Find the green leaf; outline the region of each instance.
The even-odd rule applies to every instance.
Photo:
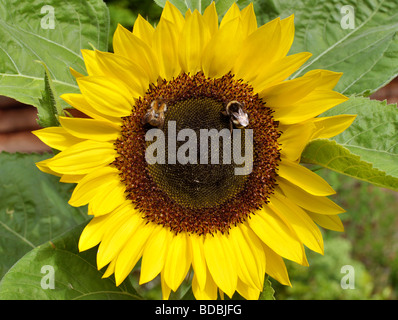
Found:
[[[18,154],[0,153],[0,275],[0,279],[13,264],[27,252],[54,237],[61,234],[70,228],[87,220],[88,216],[85,208],[73,208],[67,204],[74,186],[70,184],[58,183],[59,178],[40,172],[35,165],[36,162],[49,158],[49,154],[42,155],[34,154]]]
[[[184,0],[170,0],[172,1],[168,1],[175,6],[181,13],[185,14],[185,13],[188,9],[189,8],[187,2]],[[167,0],[154,0],[156,4],[163,8],[164,8],[165,4],[166,4]]]
[[[169,0],[169,2],[179,9],[182,14],[185,14],[187,10],[191,9],[192,13],[196,8],[200,13],[203,13],[207,6],[211,4],[212,0]],[[237,0],[215,0],[216,9],[220,17],[226,13],[226,12],[232,5]],[[160,7],[164,7],[167,1],[168,0],[154,0]]]
[[[180,300],[195,300],[195,297],[192,290],[192,286],[189,286],[189,287],[186,291],[185,293]]]
[[[333,116],[343,114],[356,114],[357,116],[352,125],[342,133],[330,140],[326,140],[322,139],[311,142],[306,148],[302,156],[302,161],[322,166],[358,179],[366,181],[382,187],[398,190],[398,144],[397,140],[398,134],[398,110],[396,105],[391,104],[389,105],[384,101],[371,100],[367,98],[353,96],[347,101],[322,114],[322,116]]]
[[[37,106],[38,112],[38,118],[37,123],[38,121],[39,126],[44,127],[59,126],[58,116],[63,115],[62,110],[59,104],[58,100],[48,69],[44,63],[43,64],[45,69],[44,76],[44,86],[45,84],[44,90],[42,93],[42,97],[39,101],[39,105]]]
[[[18,299],[31,300],[86,300],[90,299],[101,300],[126,299],[131,300],[140,299],[133,287],[126,281],[117,287],[113,278],[100,279],[103,273],[96,269],[96,250],[92,249],[82,253],[78,252],[77,242],[84,226],[78,226],[54,240],[46,243],[34,249],[28,253],[13,266],[0,282],[0,300]]]
[[[302,155],[302,162],[320,165],[324,167],[360,180],[366,181],[378,186],[398,191],[398,179],[388,175],[384,172],[373,167],[372,164],[362,160],[359,156],[354,154],[344,147],[334,141],[325,139],[317,139],[308,144]]]
[[[324,113],[322,116],[332,116],[342,114],[356,114],[357,118],[349,128],[333,139],[354,154],[360,156],[361,160],[372,163],[373,167],[393,177],[398,178],[398,110],[396,104],[387,105],[386,101],[371,100],[367,98],[359,97],[351,97],[349,100]]]
[[[231,0],[217,0],[219,1],[215,1],[217,12],[219,16],[223,16],[228,10],[232,5],[232,4],[237,1]]]
[[[264,282],[264,286],[263,290],[260,295],[259,300],[275,300],[275,299],[274,295],[275,291],[272,287],[272,285],[270,281],[268,276],[267,276]]]
[[[78,92],[78,87],[69,70],[69,66],[81,73],[86,73],[80,49],[91,48],[90,43],[99,50],[107,50],[109,19],[108,9],[102,0],[49,0],[44,2],[40,0],[25,1],[13,0],[0,0],[0,95],[4,95],[30,105],[38,106],[44,86],[43,67],[33,61],[40,60],[48,67],[57,94]],[[62,101],[62,106],[67,107],[66,103]]]
[[[398,10],[398,2],[394,0],[372,0],[359,2],[355,0],[336,0],[332,1],[300,0],[296,1],[284,0],[262,1],[256,0],[255,9],[259,19],[263,23],[279,16],[283,18],[295,14],[295,39],[290,54],[306,51],[310,52],[314,55],[309,60],[293,77],[300,76],[306,72],[315,69],[326,69],[344,73],[336,88],[340,92],[348,95],[356,93],[369,95],[392,80],[398,73],[398,20],[396,14]],[[354,10],[355,24],[353,29],[343,29],[341,25],[342,19],[344,24],[347,11],[341,12],[341,8],[349,4]]]

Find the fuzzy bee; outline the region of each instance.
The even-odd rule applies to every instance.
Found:
[[[162,129],[164,125],[165,113],[167,110],[167,106],[166,102],[162,99],[156,99],[151,102],[150,108],[144,116],[142,120],[142,124],[148,124],[155,127]]]
[[[234,100],[235,101],[230,101],[227,105],[225,111],[221,112],[224,116],[228,116],[230,120],[230,126],[231,132],[234,124],[236,128],[237,128],[241,129],[247,127],[249,124],[249,117],[248,113],[244,110],[243,105],[243,104],[239,102]]]

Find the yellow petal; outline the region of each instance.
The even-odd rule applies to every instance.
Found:
[[[271,21],[259,28],[243,41],[241,53],[234,66],[233,71],[237,78],[240,78],[250,82],[256,78],[260,67],[268,66],[272,64],[272,61],[281,59],[283,57],[276,56],[275,53],[278,52],[278,47],[280,43],[281,33],[280,21],[279,18]]]
[[[100,112],[100,110],[98,110],[92,107],[86,100],[82,94],[64,94],[60,96],[63,100],[76,109],[91,117],[95,119],[102,120],[108,120],[115,123],[121,123],[121,118],[119,117],[112,117]]]
[[[324,112],[343,102],[349,99],[342,94],[328,90],[318,89],[313,91],[304,98],[297,102],[293,103],[289,106],[284,108],[277,108],[273,115],[275,119],[283,124],[292,124],[302,122],[314,117],[315,117]]]
[[[270,107],[274,109],[277,108],[288,107],[293,104],[301,100],[318,87],[322,76],[320,72],[316,72],[318,73],[313,73],[309,76],[305,76],[291,80],[288,80],[274,85],[267,88],[258,94],[266,103]]]
[[[254,258],[255,256],[258,273],[257,277],[260,279],[261,287],[262,289],[263,287],[264,275],[265,274],[266,266],[266,257],[264,252],[262,248],[262,242],[260,239],[251,228],[249,228],[247,224],[242,224],[240,227],[241,231],[244,236],[246,240],[250,245],[251,249],[253,253]]]
[[[344,131],[352,124],[356,117],[356,115],[336,115],[338,116],[325,117],[317,118],[313,120],[316,130],[311,139],[325,139],[336,136]]]
[[[165,281],[164,272],[164,268],[161,273],[161,280],[162,298],[163,300],[167,300],[169,298],[171,291],[170,287],[169,287]]]
[[[188,240],[188,235],[183,232],[174,236],[170,243],[166,258],[164,269],[164,273],[165,281],[170,288],[174,291],[176,291],[185,277],[190,267],[192,261],[190,244]]]
[[[236,289],[237,281],[237,266],[235,256],[227,237],[219,232],[215,234],[206,236],[204,243],[204,252],[209,270],[214,281],[220,289],[231,298]]]
[[[86,49],[82,49],[81,51],[84,61],[88,75],[91,76],[99,75],[103,75],[103,71],[99,68],[95,55],[95,51]]]
[[[111,53],[105,52],[95,51],[95,57],[98,65],[102,72],[101,76],[102,75],[122,80],[127,86],[134,97],[141,96],[147,91],[149,84],[149,77],[145,70],[131,60],[119,55]]]
[[[283,178],[313,195],[320,196],[325,196],[335,194],[335,192],[329,184],[322,178],[315,173],[308,169],[294,162],[284,159],[280,162],[279,167],[278,174]]]
[[[282,57],[288,54],[289,51],[293,42],[295,33],[294,22],[294,14],[292,14],[292,15],[282,20],[281,21],[281,41],[279,50],[280,54]]]
[[[337,215],[327,215],[310,212],[308,212],[308,214],[317,224],[326,229],[332,230],[335,231],[342,232],[344,231],[344,227],[339,216]]]
[[[281,153],[286,156],[290,160],[295,161],[299,159],[304,149],[310,140],[316,128],[311,122],[303,124],[288,126],[282,133],[278,141],[281,146]]]
[[[110,184],[116,183],[120,181],[119,175],[117,169],[109,166],[105,166],[94,171],[88,174],[78,183],[73,192],[70,201],[69,199],[69,204],[77,207],[85,205],[91,201],[98,193],[100,189],[104,188],[107,189]]]
[[[76,183],[80,182],[85,175],[62,175],[60,182],[67,183]]]
[[[132,213],[126,220],[115,228],[113,232],[107,232],[101,241],[101,243],[98,249],[97,258],[97,263],[99,269],[106,265],[112,260],[116,258],[118,253],[125,247],[130,238],[134,236],[138,229],[144,226],[144,222],[140,215]]]
[[[256,244],[249,242],[245,237],[241,229],[248,228],[243,225],[241,225],[230,229],[229,233],[229,237],[233,250],[235,253],[237,261],[237,269],[239,278],[245,283],[252,287],[256,287],[259,291],[263,289],[263,284],[264,274],[265,270],[262,270],[262,276],[258,269],[259,266],[256,260],[260,259],[265,261],[265,256],[256,257],[259,251],[257,250],[252,250],[255,245],[262,247],[258,238]]]
[[[183,28],[184,24],[185,21],[183,16],[179,10],[172,4],[168,1],[167,1],[163,9],[161,16],[161,20],[165,19],[175,25],[175,28],[180,30]]]
[[[207,281],[207,276],[206,276],[208,272],[204,253],[203,244],[203,236],[199,236],[195,234],[191,234],[189,238],[191,240],[192,256],[192,265],[195,275],[196,280],[199,287],[198,290],[204,291]]]
[[[82,234],[80,235],[78,247],[80,252],[87,250],[97,245],[101,241],[103,234],[106,229],[106,223],[103,222],[110,218],[107,216],[101,216],[103,217],[94,218],[89,222],[83,230]]]
[[[152,25],[139,14],[134,24],[133,30],[133,34],[146,43],[150,46],[152,45],[152,41],[154,32],[155,30]]]
[[[290,225],[293,229],[297,235],[300,240],[310,249],[314,251],[322,254],[324,253],[323,242],[322,234],[318,228],[309,216],[301,208],[296,205],[286,197],[276,191],[270,198],[269,207],[283,219],[285,223]]]
[[[164,266],[166,256],[173,234],[168,230],[162,226],[158,226],[154,231],[145,247],[141,264],[141,270],[139,284],[143,284],[152,280],[161,272]]]
[[[64,128],[60,127],[50,127],[42,129],[31,132],[35,135],[43,142],[52,148],[59,150],[64,150],[78,143],[83,141],[83,140],[68,133]]]
[[[302,52],[284,57],[276,61],[270,65],[266,63],[267,64],[258,64],[256,74],[252,75],[255,79],[250,81],[254,88],[256,92],[260,93],[268,87],[275,84],[280,82],[286,79],[301,66],[310,58],[312,54],[308,52]]]
[[[98,217],[93,217],[83,230],[82,235],[81,233],[78,246],[80,251],[84,251],[89,249],[97,245],[102,239],[104,235],[109,229],[111,226],[118,225],[117,221],[120,221],[120,219],[125,217],[129,212],[127,206],[125,206],[109,214]]]
[[[154,83],[157,79],[159,74],[159,67],[158,60],[155,54],[150,46],[138,37],[119,24],[113,36],[113,44],[114,52],[133,61],[137,65],[144,69],[149,78],[150,82]]]
[[[77,144],[67,149],[56,155],[48,165],[51,170],[63,174],[75,175],[86,174],[105,166],[113,162],[116,156],[116,152],[112,143],[87,140]]]
[[[81,73],[77,71],[71,67],[69,69],[72,75],[76,78],[77,78],[81,77],[86,76]]]
[[[202,64],[202,69],[206,77],[216,78],[220,77],[231,71],[239,54],[242,47],[243,35],[241,25],[241,18],[236,18],[224,24],[217,32],[216,32],[209,42],[203,53]]]
[[[92,209],[94,215],[97,216],[106,214],[112,211],[127,201],[125,194],[125,190],[126,188],[124,184],[120,182],[120,179],[114,180],[105,188],[105,187],[100,188],[95,196],[90,202]]]
[[[270,276],[278,281],[282,284],[284,285],[291,286],[291,285],[286,267],[284,262],[281,256],[276,253],[266,245],[264,243],[263,245],[263,250],[264,250],[267,262],[266,267],[266,273]]]
[[[114,273],[116,261],[114,260],[112,260],[108,266],[106,270],[102,276],[101,278],[106,278],[110,276]]]
[[[144,248],[149,236],[153,231],[155,225],[151,223],[142,225],[136,231],[130,238],[120,252],[117,257],[115,269],[115,274],[116,286],[120,285],[123,281],[129,274],[136,264],[141,257]]]
[[[196,9],[193,14],[188,18],[183,29],[181,33],[181,37],[179,43],[179,48],[178,52],[179,56],[179,60],[182,70],[186,73],[196,74],[201,68],[202,53],[207,44],[210,39],[210,33],[202,17]]]
[[[68,133],[74,137],[82,139],[89,139],[99,141],[114,141],[119,137],[121,128],[119,126],[115,125],[108,121],[87,119],[81,118],[77,118],[59,117],[60,124]]]
[[[257,30],[257,22],[256,15],[255,15],[253,3],[250,3],[248,6],[241,11],[242,24],[243,28],[242,32],[245,37],[249,36],[252,33]]]
[[[297,235],[284,223],[282,219],[267,206],[266,205],[254,214],[251,217],[248,221],[250,227],[263,242],[278,254],[285,258],[296,262],[302,265],[306,265],[308,264],[306,259],[304,249],[302,244],[297,237]],[[268,266],[268,259],[267,264]]]
[[[114,117],[123,117],[131,114],[134,101],[129,91],[122,81],[114,79],[111,80],[103,76],[89,76],[87,77],[77,79],[79,87],[85,99],[90,105],[104,114]]]
[[[263,288],[259,289],[256,288],[248,285],[239,279],[238,278],[237,289],[238,293],[247,300],[258,300],[259,298],[260,292],[261,292]]]
[[[296,70],[302,64],[304,59],[303,54],[298,56],[294,55],[289,58],[286,57],[292,43],[294,35],[294,31],[293,16],[281,21],[279,18],[273,20],[262,26],[251,33],[243,43],[241,54],[237,60],[233,70],[236,76],[254,84],[255,89],[261,85],[264,86],[272,81],[283,80]]]
[[[97,253],[96,260],[98,269],[101,269],[107,264],[111,261],[111,259],[107,260],[107,256],[104,256],[105,249],[112,253],[116,258],[121,249],[119,246],[118,250],[111,250],[106,248],[107,242],[108,244],[111,238],[112,240],[112,236],[116,234],[122,227],[128,223],[131,217],[123,213],[127,211],[123,209],[121,210],[114,210],[118,212],[115,218],[107,220],[107,227],[103,234],[101,238],[101,243],[97,249]],[[123,207],[126,208],[126,206]]]
[[[191,9],[188,9],[185,14],[185,21],[187,21],[187,19],[191,17],[192,13]]]
[[[223,18],[220,24],[220,28],[224,27],[227,23],[236,19],[240,19],[241,15],[240,10],[237,4],[234,2],[230,8],[228,9]]]
[[[52,170],[48,167],[48,165],[51,161],[51,159],[47,159],[36,163],[36,165],[39,169],[40,170],[45,173],[51,174],[57,176],[62,176],[62,174],[60,174]]]
[[[210,273],[208,269],[206,267],[206,282],[204,287],[203,288],[199,285],[196,272],[195,274],[194,274],[192,282],[192,291],[194,295],[197,300],[216,300],[217,298],[217,286],[212,278]]]
[[[209,31],[212,37],[218,30],[218,15],[216,9],[215,2],[213,1],[205,10],[203,16],[204,21],[206,26],[207,26]]]
[[[306,73],[304,76],[310,76],[315,73],[321,73],[322,77],[320,82],[318,84],[318,88],[321,89],[326,89],[333,90],[336,85],[343,74],[342,72],[335,72],[328,70],[319,69],[315,69]]]
[[[157,55],[159,63],[159,75],[166,80],[170,80],[174,77],[178,76],[181,70],[178,61],[178,42],[180,35],[180,30],[182,29],[177,29],[175,24],[166,19],[161,19],[154,33],[153,42],[153,48]]]
[[[315,196],[308,193],[302,189],[293,185],[288,181],[278,176],[277,182],[278,186],[280,186],[284,194],[291,200],[301,207],[310,211],[322,214],[333,215],[345,212],[345,210],[336,204],[328,198],[323,196]]]

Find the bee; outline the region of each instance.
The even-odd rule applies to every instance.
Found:
[[[243,105],[243,104],[239,102],[234,100],[235,101],[230,101],[227,105],[225,111],[221,112],[224,116],[228,116],[230,120],[230,128],[231,132],[234,124],[236,128],[237,128],[241,129],[247,127],[249,124],[249,117],[248,113],[244,110]]]
[[[150,108],[144,116],[142,120],[142,124],[148,124],[155,127],[162,129],[164,125],[165,115],[166,110],[167,112],[167,106],[166,102],[162,99],[156,99],[151,102]]]

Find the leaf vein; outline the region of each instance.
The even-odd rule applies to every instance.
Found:
[[[364,20],[363,23],[336,42],[331,46],[326,49],[316,57],[314,59],[310,61],[297,72],[296,73],[293,77],[294,79],[306,69],[321,58],[323,56],[332,50],[347,39],[356,32],[357,32],[372,19],[375,14],[377,13],[384,2],[384,0],[382,0],[378,6],[367,19]]]

